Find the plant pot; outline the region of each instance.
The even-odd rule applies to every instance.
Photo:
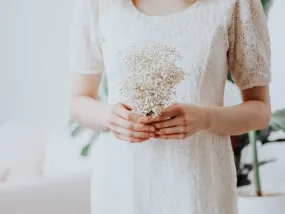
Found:
[[[281,194],[268,194],[264,196],[260,197],[252,196],[248,195],[240,196],[238,198],[238,214],[285,214],[285,194],[283,193]]]

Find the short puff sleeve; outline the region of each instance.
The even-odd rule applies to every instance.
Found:
[[[104,68],[102,57],[101,42],[99,20],[99,0],[74,0],[73,17],[71,26],[70,57],[70,63],[71,71],[78,73],[87,74],[94,74],[103,72]]]
[[[267,21],[260,0],[236,0],[229,29],[229,47],[228,56],[229,68],[233,79],[240,89],[243,90],[258,86],[268,85],[271,80],[271,74],[270,69],[271,65],[270,58],[271,51],[270,50],[270,43],[269,34],[267,26]]]

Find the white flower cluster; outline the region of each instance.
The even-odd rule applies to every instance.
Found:
[[[152,46],[148,46],[143,49],[136,52],[127,54],[124,59],[127,70],[125,73],[121,89],[121,95],[126,98],[127,102],[126,104],[135,112],[144,116],[158,116],[163,109],[174,102],[175,94],[175,86],[184,79],[185,74],[183,70],[176,65],[176,61],[182,59],[181,54],[174,48],[158,44]]]

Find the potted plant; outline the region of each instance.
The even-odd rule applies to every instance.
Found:
[[[252,166],[248,165],[249,169],[247,173],[242,173],[242,170],[236,172],[243,176],[237,177],[243,180],[242,181],[237,181],[241,186],[242,182],[245,182],[242,184],[246,185],[251,183],[248,178],[248,173],[253,169],[254,185],[254,191],[251,191],[251,189],[247,189],[246,191],[239,191],[239,214],[256,214],[254,213],[263,214],[285,214],[285,193],[281,192],[264,192],[261,185],[261,181],[259,167],[274,160],[259,162],[258,150],[257,141],[261,142],[263,145],[267,143],[273,142],[268,140],[268,136],[274,131],[280,130],[285,131],[285,109],[272,113],[272,118],[269,126],[267,129],[259,131],[253,131],[249,133],[250,145],[251,143],[253,154],[253,162]],[[280,142],[285,142],[285,139],[279,139]],[[246,180],[249,183],[245,183]]]
[[[254,170],[254,163],[241,163],[242,152],[250,143],[250,134],[246,133],[238,136],[231,136],[232,148],[233,148],[235,163],[237,174],[237,187],[241,188],[249,185],[252,183],[249,178],[249,174]],[[284,131],[285,129],[285,109],[274,112],[272,115],[271,120],[269,125],[266,129],[260,130],[255,132],[256,136],[256,140],[260,142],[262,146],[263,145],[271,143],[277,143],[275,142],[285,143],[285,138],[279,138],[272,140],[270,139],[270,135],[275,132]],[[269,160],[261,161],[255,164],[256,165],[258,164],[259,167],[275,161],[277,161],[274,159]]]

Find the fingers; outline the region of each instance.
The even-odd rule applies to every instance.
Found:
[[[109,125],[110,129],[115,135],[118,139],[124,140],[130,142],[141,142],[146,140],[150,138],[151,137],[155,137],[155,128],[153,125],[145,124],[139,124],[138,122],[139,120],[142,116],[135,113],[131,112],[130,108],[123,104],[117,104],[112,107],[109,121]]]
[[[186,138],[187,138],[187,134],[185,133],[183,134],[178,134],[164,135],[160,135],[156,138],[165,139],[171,139],[182,140]]]
[[[118,135],[123,136],[124,136],[124,138],[132,139],[136,140],[140,139],[139,140],[143,139],[144,140],[149,139],[151,137],[155,137],[155,135],[154,133],[144,132],[135,132],[124,128],[119,126],[111,125],[110,127],[111,131],[112,131]],[[133,141],[128,141],[131,142]]]
[[[137,123],[138,123],[138,122],[142,116],[135,113],[131,111],[123,104],[118,104],[118,106],[114,109],[114,113],[123,118],[126,120],[131,121]]]
[[[147,139],[137,139],[128,137],[115,133],[116,138],[118,138],[118,139],[126,141],[132,143],[140,143],[146,140]]]
[[[180,134],[184,134],[188,132],[188,130],[187,126],[175,126],[173,127],[165,128],[157,130],[155,133],[155,134],[162,135]]]
[[[153,132],[155,131],[155,127],[153,125],[141,124],[131,122],[124,119],[118,116],[111,120],[111,124],[113,125],[122,127],[131,131],[144,132]]]
[[[156,122],[152,123],[152,124],[155,128],[160,129],[170,127],[178,126],[182,126],[186,125],[186,121],[187,122],[183,117],[175,117],[173,118],[168,120]]]
[[[192,136],[198,133],[200,131],[195,128],[190,126],[175,126],[177,127],[173,127],[161,129],[155,132],[156,136],[156,138],[163,139],[174,139],[181,140],[185,139],[190,136]]]
[[[161,113],[159,116],[155,117],[150,116],[146,117],[140,119],[140,123],[144,123],[144,124],[167,120],[178,115],[179,115],[180,111],[179,106],[175,104],[170,106],[163,111]]]

